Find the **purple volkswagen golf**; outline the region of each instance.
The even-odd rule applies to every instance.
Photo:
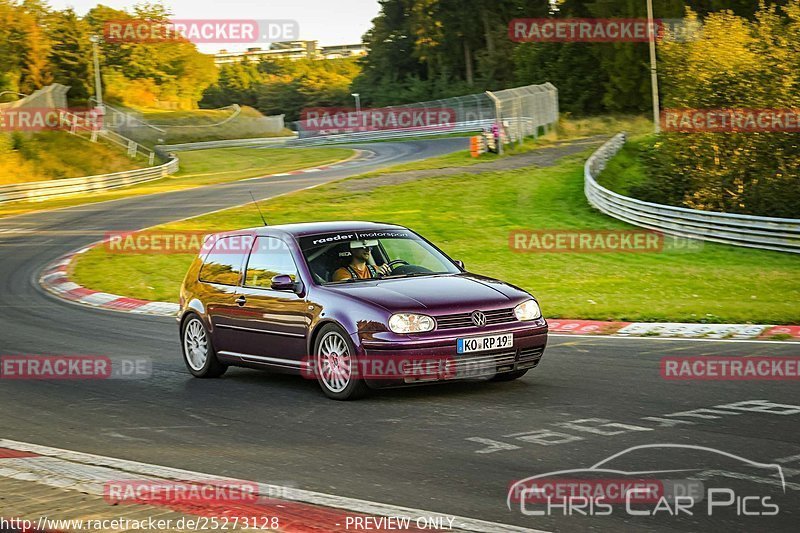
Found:
[[[230,365],[298,373],[318,381],[323,392],[332,399],[355,399],[371,388],[390,387],[464,379],[514,380],[539,364],[547,341],[547,324],[534,297],[519,288],[491,278],[467,272],[461,262],[453,260],[427,240],[403,226],[356,221],[307,223],[261,227],[212,235],[189,269],[181,289],[179,321],[184,360],[190,372],[198,378],[220,377]]]

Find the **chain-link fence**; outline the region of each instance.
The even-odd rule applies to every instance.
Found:
[[[531,135],[538,135],[541,128],[546,128],[558,121],[558,91],[551,83],[532,85],[495,92],[490,92],[402,105],[367,109],[319,108],[304,111],[303,120],[290,123],[289,127],[298,133],[300,142],[307,140],[311,142],[362,140],[449,133],[475,132],[492,129],[495,125],[502,130],[504,140],[514,140]]]
[[[549,83],[539,85],[532,85],[492,92],[486,92],[495,104],[495,114],[502,128],[507,141],[520,141],[527,136],[538,136],[542,129],[546,130],[558,121],[559,112],[558,99],[558,92],[555,86]]]
[[[169,112],[153,116],[141,114],[130,109],[104,104],[103,128],[149,146],[193,142],[214,141],[224,139],[238,139],[282,136],[290,134],[284,126],[284,115],[264,116],[253,109],[233,105],[218,109]]]

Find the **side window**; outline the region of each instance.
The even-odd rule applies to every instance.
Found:
[[[241,266],[244,255],[241,250],[241,246],[237,247],[231,245],[232,242],[228,236],[217,240],[214,244],[213,248],[206,257],[200,271],[199,276],[200,281],[228,285],[238,285],[241,275]]]
[[[297,269],[293,258],[287,245],[279,239],[271,237],[257,237],[248,262],[245,279],[245,285],[249,287],[262,288],[270,288],[272,277],[283,274],[289,275],[293,280],[297,280]]]

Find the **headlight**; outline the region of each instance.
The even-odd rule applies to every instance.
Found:
[[[514,312],[517,319],[521,321],[533,320],[541,317],[541,312],[539,307],[535,300],[528,300],[518,305],[514,308]]]
[[[402,334],[424,332],[434,329],[434,320],[430,317],[425,315],[404,313],[392,315],[389,320],[389,327],[392,332]]]

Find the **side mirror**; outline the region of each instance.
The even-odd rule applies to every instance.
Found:
[[[278,275],[273,277],[271,281],[271,289],[279,291],[285,291],[289,290],[294,291],[295,287],[295,281],[288,275],[284,274],[282,275]]]
[[[455,260],[454,262],[457,266],[463,270],[465,270],[465,267],[463,261],[459,260]]]

